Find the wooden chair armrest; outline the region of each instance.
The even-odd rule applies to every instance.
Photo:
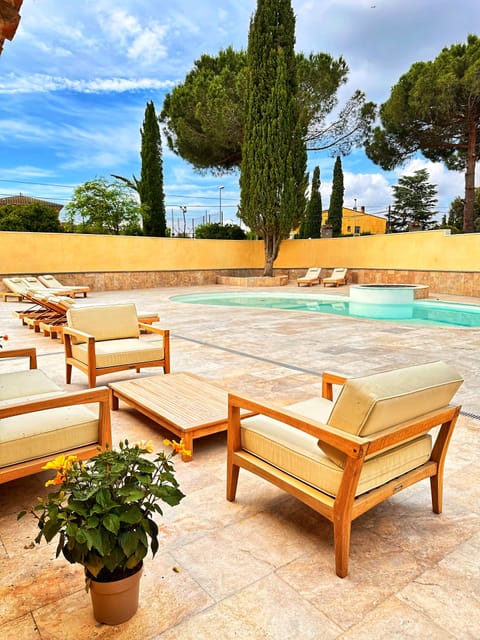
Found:
[[[18,349],[8,348],[6,349],[0,349],[0,359],[4,358],[29,357],[29,369],[37,369],[36,348],[20,348]]]
[[[142,322],[138,322],[139,329],[143,330],[150,333],[156,333],[164,336],[168,336],[169,334],[169,329],[164,329],[147,324]]]
[[[110,394],[108,387],[97,387],[99,388],[78,391],[74,392],[61,392],[57,395],[31,402],[22,398],[22,402],[17,402],[0,407],[0,419],[20,415],[36,412],[48,409],[84,404],[97,403],[103,404],[105,408],[109,410]]]
[[[241,408],[258,415],[263,415],[282,422],[302,431],[334,447],[352,458],[358,458],[364,456],[368,448],[369,442],[364,439],[345,432],[315,420],[309,419],[284,407],[280,407],[263,401],[259,401],[229,393],[228,398],[229,413],[229,425],[236,422],[235,413],[239,416]],[[240,424],[240,417],[237,422]],[[230,419],[232,414],[232,422]]]
[[[333,385],[343,385],[347,378],[343,375],[328,371],[324,371],[322,374],[322,396],[327,399],[333,401]]]
[[[85,341],[94,340],[95,340],[94,336],[83,331],[67,326],[65,326],[63,331],[64,335],[70,335]]]

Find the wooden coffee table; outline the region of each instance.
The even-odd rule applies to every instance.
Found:
[[[185,448],[191,451],[191,456],[182,456],[182,460],[189,461],[193,459],[193,440],[197,438],[226,430],[228,415],[228,391],[213,383],[191,373],[171,373],[173,374],[151,376],[109,384],[112,396],[112,410],[118,410],[120,399],[169,431],[183,439]]]

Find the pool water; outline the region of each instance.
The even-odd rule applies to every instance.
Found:
[[[410,304],[388,304],[352,303],[348,297],[344,296],[323,295],[315,294],[304,295],[292,293],[288,294],[242,292],[244,293],[207,293],[178,295],[170,297],[171,301],[193,304],[248,307],[318,312],[336,315],[382,320],[399,321],[415,324],[466,327],[480,327],[480,305],[454,303],[437,301],[417,300]]]

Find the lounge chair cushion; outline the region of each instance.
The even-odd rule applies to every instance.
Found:
[[[164,356],[163,344],[152,342],[142,341],[136,338],[100,341],[95,343],[96,365],[97,368],[102,368],[163,360]],[[88,361],[87,343],[72,345],[72,356],[77,360],[87,365]]]
[[[242,419],[241,428],[242,448],[298,479],[332,496],[337,494],[343,475],[343,470],[320,449],[316,438],[286,424],[262,415]],[[431,450],[431,435],[424,435],[366,461],[363,466],[356,494],[360,495],[428,461]],[[289,410],[294,411],[304,417],[326,423],[333,404],[321,398],[315,398],[307,401],[288,406]]]
[[[443,362],[434,362],[358,378],[347,379],[341,390],[328,419],[328,424],[353,435],[367,436],[412,420],[429,413],[447,406],[463,381],[455,368]],[[345,458],[339,451],[319,441],[319,446],[336,463],[343,467]]]
[[[0,467],[55,454],[64,451],[68,451],[81,446],[94,443],[98,440],[98,416],[86,407],[80,405],[49,409],[32,413],[0,419]]]
[[[80,307],[72,307],[67,312],[67,322],[69,326],[94,336],[96,341],[104,341],[131,338],[138,338],[140,334],[136,309],[135,304],[121,304],[117,305]],[[72,336],[72,344],[78,344],[85,341]]]

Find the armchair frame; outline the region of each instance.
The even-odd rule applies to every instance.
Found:
[[[5,405],[0,407],[0,419],[37,412],[54,408],[97,403],[99,407],[99,425],[97,441],[91,444],[74,448],[64,452],[73,455],[82,460],[87,459],[98,453],[98,447],[104,447],[112,444],[111,433],[110,404],[110,393],[108,387],[100,387],[96,389],[92,389],[70,393],[62,392],[55,396],[37,400],[33,402],[23,397],[11,400]],[[25,461],[0,468],[0,484],[15,479],[40,472],[45,464],[53,457],[49,455]],[[0,358],[29,357],[30,369],[37,369],[36,349],[31,348],[0,350]]]
[[[163,336],[163,342],[164,356],[163,360],[159,360],[120,365],[105,367],[97,367],[95,347],[96,342],[95,337],[85,332],[67,326],[63,327],[66,368],[66,383],[71,384],[72,369],[73,365],[87,374],[89,387],[95,387],[97,376],[124,370],[135,369],[137,373],[143,368],[157,366],[162,366],[165,374],[170,373],[170,349],[169,330],[152,326],[143,322],[138,322],[138,326],[141,331],[148,333],[155,333]],[[87,342],[88,363],[86,364],[73,357],[72,350],[72,337],[78,338]]]
[[[289,410],[229,393],[228,409],[227,500],[235,501],[240,467],[246,469],[279,487],[312,508],[333,523],[336,574],[342,578],[347,575],[352,521],[378,504],[406,488],[426,478],[430,478],[432,509],[434,513],[441,514],[443,498],[443,472],[448,447],[461,406],[452,406],[433,412],[422,418],[399,427],[390,428],[367,437],[358,437],[317,421],[307,419]],[[242,449],[240,409],[273,418],[311,435],[334,447],[346,455],[346,462],[340,487],[335,497],[326,494],[252,454]],[[441,424],[429,460],[418,467],[364,494],[354,497],[366,455],[375,454],[427,432]],[[323,376],[322,396],[330,400],[333,396],[333,384],[344,384],[345,378],[336,374],[325,372]]]

